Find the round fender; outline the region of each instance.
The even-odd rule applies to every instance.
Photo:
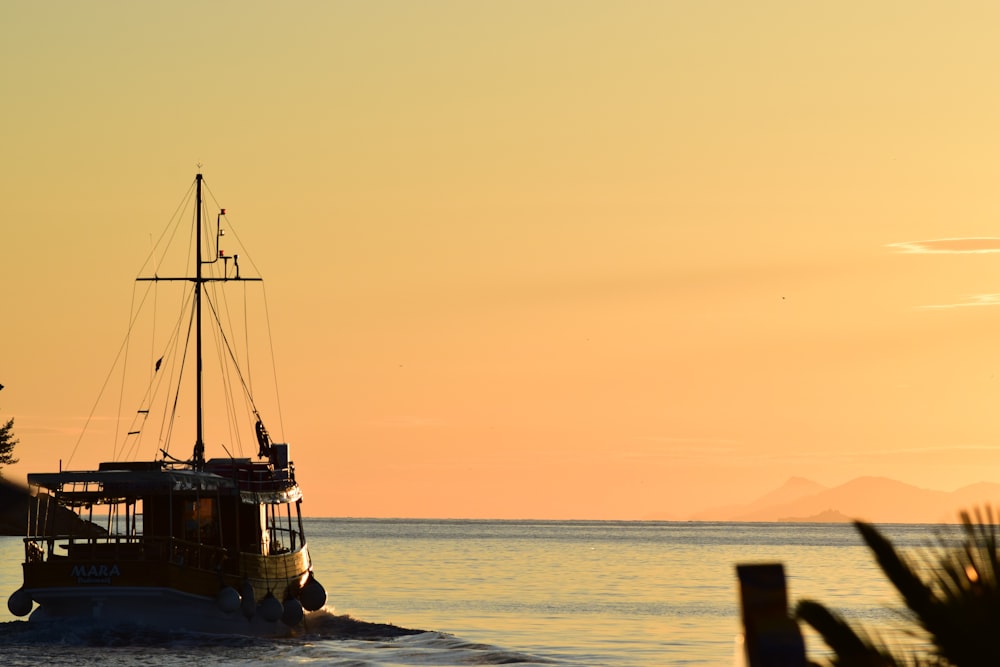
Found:
[[[299,598],[304,609],[308,611],[316,611],[322,608],[326,604],[327,598],[327,594],[324,588],[311,574],[309,580],[301,590]]]
[[[241,595],[231,586],[226,586],[219,591],[216,597],[216,603],[220,610],[227,614],[231,614],[241,608]]]
[[[253,587],[249,582],[245,582],[241,588],[240,592],[241,602],[241,606],[243,614],[248,619],[253,617],[256,612],[256,607],[255,592]]]
[[[33,601],[30,594],[22,588],[17,590],[9,597],[7,605],[10,613],[16,616],[21,617],[28,615],[32,611]]]
[[[292,598],[285,601],[284,606],[284,610],[281,617],[281,621],[286,625],[290,627],[295,627],[302,621],[304,614],[303,607],[298,600]]]
[[[259,605],[259,612],[262,618],[269,622],[276,622],[283,616],[283,606],[281,602],[269,592]]]

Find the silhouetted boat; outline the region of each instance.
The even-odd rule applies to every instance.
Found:
[[[287,444],[272,442],[250,393],[250,385],[224,332],[214,341],[236,373],[248,410],[243,436],[257,449],[257,457],[205,458],[202,344],[202,310],[209,311],[209,321],[223,331],[223,320],[205,288],[210,284],[261,280],[240,275],[239,255],[228,256],[219,248],[225,209],[220,209],[214,230],[203,224],[203,177],[199,172],[194,180],[195,226],[194,275],[174,278],[140,277],[139,281],[180,281],[194,287],[185,303],[189,318],[186,336],[182,325],[170,344],[181,360],[172,374],[179,386],[189,341],[194,338],[195,429],[192,456],[184,461],[168,454],[173,415],[154,460],[108,461],[91,470],[62,470],[28,475],[28,484],[38,501],[29,515],[23,567],[23,585],[7,600],[11,613],[36,621],[54,619],[114,624],[135,623],[166,629],[252,634],[286,634],[302,624],[305,612],[323,608],[327,593],[314,577],[301,516],[301,494]],[[56,506],[75,511],[85,522],[54,521]],[[147,422],[148,404],[137,412],[142,423]],[[159,379],[162,356],[155,363],[154,378]],[[176,399],[162,401],[169,412]],[[137,438],[142,428],[129,432],[128,437]]]

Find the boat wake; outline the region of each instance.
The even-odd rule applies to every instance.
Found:
[[[400,627],[390,624],[369,622],[356,619],[348,615],[339,615],[325,607],[315,612],[308,612],[303,619],[304,632],[296,633],[300,636],[326,638],[368,640],[392,639],[404,636],[423,634],[426,630],[409,629]]]
[[[178,642],[193,641],[197,643],[240,646],[263,645],[282,640],[307,640],[328,639],[351,640],[391,640],[399,637],[424,634],[428,631],[398,627],[390,624],[362,621],[345,614],[339,615],[325,607],[319,611],[306,613],[302,625],[286,638],[265,638],[248,635],[205,633],[135,624],[120,624],[111,626],[74,619],[70,624],[64,621],[42,622],[14,621],[0,624],[0,644],[12,641],[51,643],[56,642],[69,645],[94,646],[149,646],[174,645]]]
[[[12,667],[43,664],[111,665],[141,663],[161,667],[197,664],[204,660],[217,665],[267,664],[271,666],[298,665],[311,662],[366,667],[492,665],[539,665],[566,664],[558,661],[485,644],[467,641],[445,633],[405,628],[390,624],[364,621],[325,608],[305,615],[304,630],[293,636],[280,638],[200,633],[135,625],[103,626],[84,622],[58,623],[15,621],[0,623],[0,645],[4,646],[4,664]]]

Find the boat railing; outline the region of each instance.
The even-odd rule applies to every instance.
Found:
[[[231,465],[218,466],[210,469],[216,474],[233,480],[239,490],[259,493],[280,491],[296,485],[294,464],[290,463],[285,467],[273,467],[267,464]]]
[[[48,560],[64,560],[68,562],[84,561],[88,562],[111,559],[118,561],[168,561],[178,565],[204,569],[218,569],[227,559],[231,558],[230,550],[224,547],[170,537],[114,535],[82,538],[55,535],[46,537],[32,536],[25,537],[25,563],[36,563]]]

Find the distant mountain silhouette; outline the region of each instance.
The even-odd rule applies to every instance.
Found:
[[[793,478],[777,489],[745,505],[714,509],[694,515],[693,520],[728,521],[807,521],[826,522],[859,519],[876,523],[944,523],[957,521],[960,510],[1000,504],[1000,484],[981,482],[950,492],[924,489],[884,477],[859,477],[839,486],[828,488],[805,479]]]
[[[723,521],[744,520],[734,518],[739,516],[766,510],[771,507],[783,505],[824,491],[828,488],[816,482],[799,477],[791,477],[783,485],[746,505],[731,505],[710,509],[699,513],[691,518],[696,521]]]

